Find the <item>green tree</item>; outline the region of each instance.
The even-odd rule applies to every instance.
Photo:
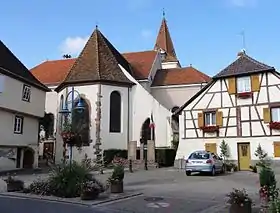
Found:
[[[257,164],[258,166],[263,167],[269,167],[271,164],[270,159],[268,157],[268,153],[262,148],[260,144],[259,144],[255,152],[255,156],[258,157],[259,161]]]
[[[220,146],[220,154],[221,152],[220,156],[225,160],[230,157],[229,148],[228,144],[224,141],[226,140],[223,140],[220,145],[219,148]]]

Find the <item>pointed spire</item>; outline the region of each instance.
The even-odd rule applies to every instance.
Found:
[[[67,76],[62,84],[58,88],[57,86],[57,91],[61,90],[65,85],[74,84],[78,84],[102,81],[103,82],[112,82],[122,84],[131,84],[131,82],[125,75],[119,66],[120,64],[127,72],[131,73],[130,65],[99,30],[100,29],[96,28],[90,37],[85,46],[76,60]]]
[[[178,61],[175,50],[170,34],[167,24],[167,22],[165,16],[165,12],[163,8],[163,17],[161,25],[159,31],[154,49],[160,51],[162,50],[165,51],[166,55],[166,61]]]

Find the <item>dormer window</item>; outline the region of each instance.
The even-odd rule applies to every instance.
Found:
[[[237,93],[240,93],[251,92],[251,80],[250,76],[244,76],[246,77],[241,77],[237,78]]]
[[[24,83],[23,87],[22,96],[22,100],[28,102],[30,102],[31,88],[29,85],[25,85]]]
[[[166,59],[166,55],[167,55],[165,51],[161,49],[160,48],[160,52],[161,60],[165,60]]]

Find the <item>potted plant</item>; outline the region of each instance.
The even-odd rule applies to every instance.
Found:
[[[114,168],[113,172],[111,176],[108,180],[109,183],[111,188],[111,193],[122,193],[123,191],[123,187],[124,171],[124,167],[121,165],[116,165]]]
[[[86,182],[82,184],[81,189],[81,200],[93,200],[97,199],[99,195],[102,190],[99,184],[98,184],[94,181],[86,181]]]
[[[232,189],[234,190],[227,195],[229,197],[228,202],[230,205],[230,213],[251,213],[252,211],[252,201],[251,199],[246,192],[245,189],[241,190],[237,189]]]
[[[5,181],[7,185],[7,192],[9,192],[22,191],[24,188],[24,182],[22,180],[18,180],[13,177],[9,174],[7,179],[3,181]]]

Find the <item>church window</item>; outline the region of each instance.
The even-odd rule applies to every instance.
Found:
[[[60,104],[59,111],[63,109],[64,105],[64,97],[62,94],[60,97]],[[61,130],[63,126],[63,116],[60,112],[59,115],[59,126]]]
[[[237,78],[237,93],[251,92],[251,80],[250,76],[244,76],[246,77],[241,77]]]
[[[272,121],[275,122],[280,122],[280,108],[278,107],[274,108],[271,108]]]
[[[216,112],[206,112],[205,115],[205,126],[215,126],[216,124]]]
[[[110,132],[114,132],[117,133],[121,132],[121,96],[119,92],[117,91],[113,91],[110,96],[110,122],[109,127]]]

